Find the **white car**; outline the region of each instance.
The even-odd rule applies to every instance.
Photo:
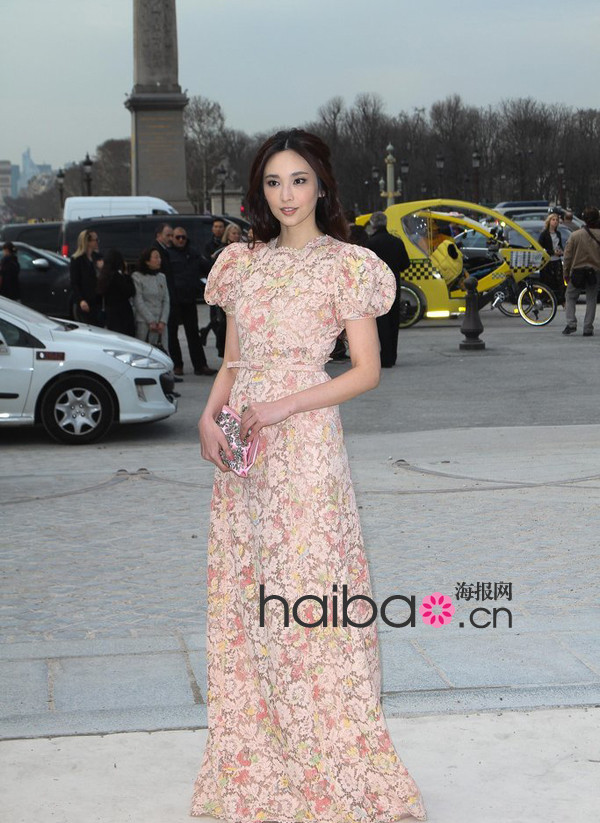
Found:
[[[131,423],[163,419],[175,413],[177,407],[173,392],[173,362],[165,353],[145,342],[93,326],[47,317],[11,300],[0,297],[0,426],[29,425],[40,423],[54,439],[67,444],[83,444],[97,441],[106,434],[113,423]]]

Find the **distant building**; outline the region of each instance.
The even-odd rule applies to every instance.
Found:
[[[22,163],[18,186],[19,191],[26,190],[32,178],[42,175],[48,175],[52,174],[52,167],[48,164],[37,164],[32,160],[30,147],[22,154]]]
[[[13,164],[11,167],[11,196],[15,198],[17,197],[19,189],[20,169],[18,165]]]
[[[12,197],[12,163],[8,160],[0,160],[0,207],[4,205],[6,197]]]

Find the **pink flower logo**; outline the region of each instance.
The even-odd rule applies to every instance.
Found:
[[[423,622],[433,626],[440,626],[450,622],[454,613],[455,608],[451,600],[440,592],[434,592],[429,596],[424,598],[419,609]]]

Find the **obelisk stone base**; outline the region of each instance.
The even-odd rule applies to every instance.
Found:
[[[127,106],[132,112],[132,195],[149,195],[163,198],[181,213],[190,213],[194,210],[187,197],[186,186],[185,157],[183,135],[183,109],[188,99],[182,94],[148,94],[140,95],[134,93],[127,102]]]

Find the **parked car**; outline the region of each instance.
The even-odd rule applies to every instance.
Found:
[[[516,217],[512,219],[521,226],[532,236],[537,240],[544,228],[545,220],[535,220],[527,218]],[[518,234],[513,229],[509,228],[504,230],[504,238],[508,240],[511,245],[516,246],[524,246],[523,240],[519,238]],[[564,249],[568,240],[572,230],[560,223],[558,227]]]
[[[59,255],[49,251],[40,249],[21,242],[14,242],[17,252],[17,258],[20,265],[19,283],[22,303],[31,308],[44,314],[49,314],[67,318],[72,317],[72,301],[69,271],[69,262]]]
[[[59,442],[77,445],[95,442],[104,437],[114,423],[129,423],[159,420],[174,414],[177,408],[173,393],[173,363],[167,355],[145,342],[92,326],[49,318],[7,298],[0,298],[0,427],[41,424],[50,436]]]
[[[36,247],[36,248],[48,250],[56,253],[60,252],[60,236],[61,222],[42,222],[38,223],[22,223],[4,224],[0,230],[0,239],[4,242],[10,241],[13,242],[19,241]]]

